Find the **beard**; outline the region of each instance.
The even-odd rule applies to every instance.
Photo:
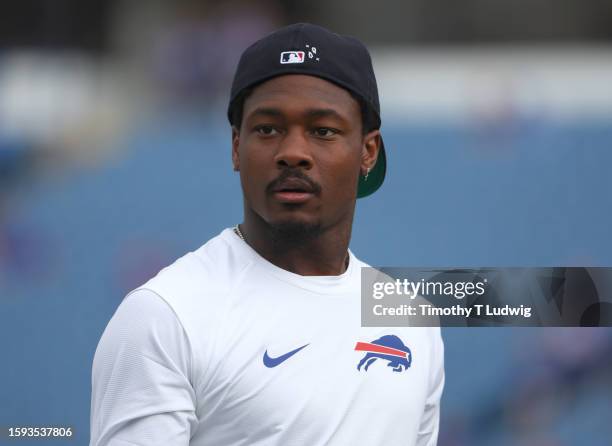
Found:
[[[318,237],[324,232],[321,223],[292,222],[290,221],[269,224],[269,226],[274,244],[284,246],[284,247],[301,245]]]

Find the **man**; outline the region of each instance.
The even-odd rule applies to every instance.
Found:
[[[244,202],[244,223],[224,231],[203,246],[181,258],[125,298],[105,330],[94,358],[91,424],[91,445],[407,445],[434,445],[437,441],[440,399],[444,380],[442,343],[439,328],[360,327],[360,267],[367,266],[348,250],[356,198],[373,193],[383,182],[386,162],[381,138],[378,92],[369,54],[361,42],[307,23],[285,27],[253,44],[242,55],[233,83],[228,115],[232,128],[232,158],[234,169],[240,173]]]

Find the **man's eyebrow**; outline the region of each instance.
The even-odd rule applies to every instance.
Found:
[[[254,117],[259,115],[263,116],[278,117],[282,117],[282,113],[279,109],[275,108],[263,107],[258,107],[250,113],[249,113],[248,117]]]
[[[313,108],[305,110],[304,115],[310,119],[317,118],[322,118],[329,117],[338,119],[344,122],[349,121],[341,113],[331,108]],[[253,118],[258,116],[275,117],[283,117],[284,113],[279,108],[269,107],[258,107],[248,114],[247,118]]]
[[[346,122],[346,118],[339,113],[333,109],[310,109],[306,111],[306,115],[311,118],[319,118],[330,117],[339,119]]]

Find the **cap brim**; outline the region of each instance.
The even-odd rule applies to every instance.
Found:
[[[378,190],[384,181],[386,170],[386,156],[383,139],[381,135],[381,145],[376,164],[374,166],[369,173],[366,181],[364,176],[360,176],[358,184],[357,198],[361,198],[366,197]]]

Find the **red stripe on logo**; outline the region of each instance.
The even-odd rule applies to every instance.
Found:
[[[405,358],[407,356],[406,352],[396,349],[388,347],[370,343],[361,342],[357,342],[355,348],[356,351],[363,351],[379,353],[387,354],[395,356],[400,356]]]

